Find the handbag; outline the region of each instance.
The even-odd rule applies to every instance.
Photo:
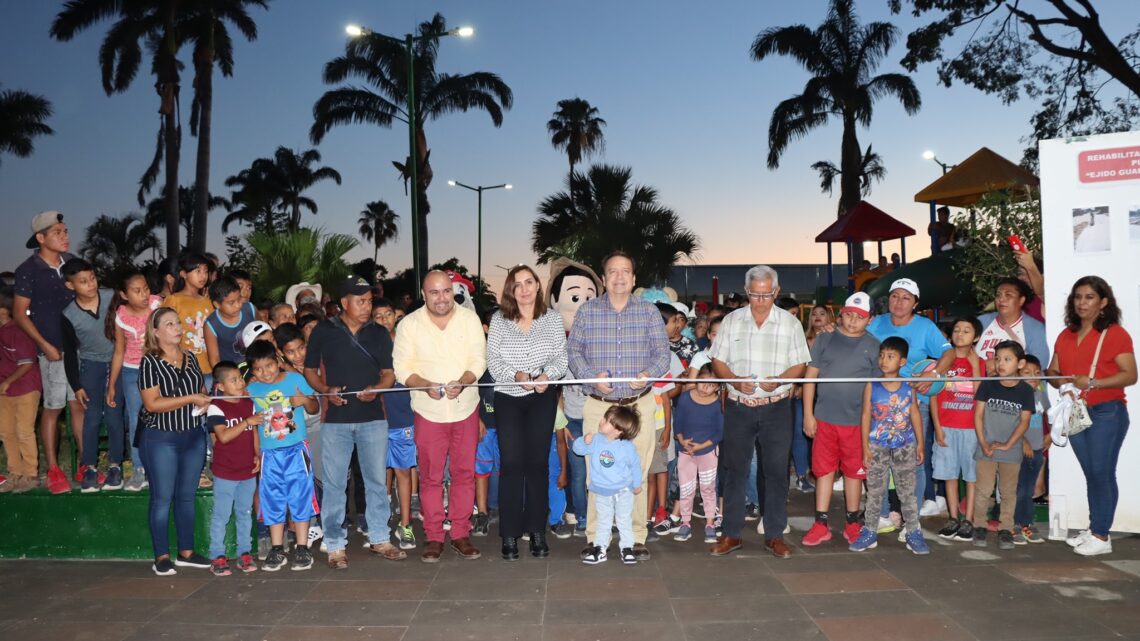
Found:
[[[1091,427],[1092,422],[1084,392],[1074,400],[1068,420],[1062,431],[1066,437],[1071,437],[1084,431]],[[1089,377],[1090,381],[1095,377],[1096,367],[1107,330],[1107,327],[1100,335],[1090,371]]]

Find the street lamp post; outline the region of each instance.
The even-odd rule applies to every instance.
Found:
[[[938,159],[933,151],[929,150],[923,152],[923,158],[934,162],[940,166],[944,175],[951,169],[955,168],[958,165],[953,165],[943,162]]]
[[[373,35],[405,47],[408,62],[407,77],[407,115],[409,130],[409,144],[408,171],[410,183],[410,208],[413,250],[413,272],[416,286],[421,285],[421,250],[426,254],[426,248],[420,248],[419,229],[418,184],[417,125],[415,98],[415,63],[414,44],[422,40],[452,35],[463,37],[471,37],[474,33],[473,27],[458,27],[441,34],[422,35],[417,37],[409,33],[402,39],[372,31],[371,29],[357,25],[348,25],[345,32],[351,37]]]
[[[477,276],[480,282],[482,282],[481,273],[482,245],[482,195],[484,191],[501,188],[512,189],[514,185],[508,184],[501,184],[490,186],[471,186],[455,180],[448,180],[449,186],[458,186],[473,191],[477,193],[477,261]]]

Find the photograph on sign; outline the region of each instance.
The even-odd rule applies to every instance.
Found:
[[[1111,250],[1111,235],[1109,215],[1109,207],[1105,206],[1076,208],[1072,209],[1074,251],[1083,253],[1094,252],[1103,252]]]
[[[1129,211],[1129,237],[1131,242],[1140,242],[1140,205],[1133,205]]]

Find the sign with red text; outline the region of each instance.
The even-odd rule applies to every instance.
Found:
[[[1079,180],[1085,183],[1140,179],[1140,146],[1082,151],[1078,156]]]

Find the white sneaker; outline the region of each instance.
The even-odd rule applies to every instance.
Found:
[[[1065,542],[1071,547],[1076,548],[1092,537],[1090,530],[1086,529],[1081,531],[1077,535],[1067,538]]]
[[[563,518],[564,523],[568,525],[577,525],[577,519],[575,514],[568,512],[566,512]]]
[[[834,481],[833,486],[833,492],[845,492],[845,485],[844,480],[841,478]]]
[[[757,524],[757,533],[761,535],[765,534],[763,522],[763,518],[760,518]],[[791,531],[790,525],[786,524],[782,534],[789,534]]]
[[[940,513],[948,513],[948,507],[946,498],[943,496],[936,496],[936,502]]]
[[[898,535],[897,540],[901,543],[906,543],[907,535],[907,530],[903,526],[898,529]]]
[[[1106,554],[1110,554],[1112,550],[1111,538],[1102,540],[1090,534],[1086,540],[1074,548],[1074,552],[1083,556],[1094,556]]]
[[[938,516],[942,511],[937,503],[932,500],[925,500],[919,512],[920,517]]]
[[[314,524],[309,526],[308,535],[308,547],[311,549],[317,541],[323,539],[323,528],[319,525]]]

